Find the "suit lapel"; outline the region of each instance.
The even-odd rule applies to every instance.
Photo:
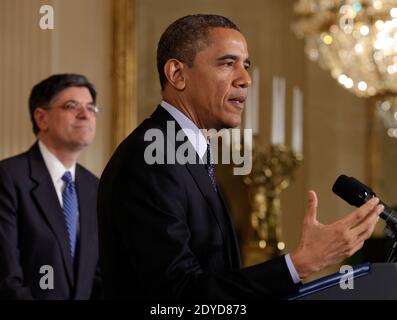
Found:
[[[220,189],[218,187],[218,193],[215,192],[205,167],[203,164],[186,164],[187,168],[195,181],[203,196],[208,203],[210,208],[216,219],[226,245],[226,248],[229,253],[228,257],[230,266],[238,268],[241,266],[240,256],[232,223]]]
[[[202,194],[208,203],[211,210],[215,217],[222,234],[224,241],[227,242],[226,240],[225,219],[223,210],[218,199],[218,196],[214,190],[209,177],[203,164],[186,164],[186,166],[196,183]]]
[[[226,213],[228,224],[229,224],[229,228],[231,231],[232,236],[231,237],[231,243],[233,252],[232,256],[234,257],[234,260],[232,265],[237,267],[240,268],[241,266],[241,260],[239,246],[237,240],[237,238],[233,224],[231,220],[229,212],[230,212],[226,204],[226,202],[222,191],[218,188],[219,195],[223,206]]]
[[[186,167],[196,183],[203,196],[208,203],[212,213],[215,217],[225,243],[228,244],[227,221],[225,216],[225,212],[219,199],[218,195],[214,190],[205,166],[195,151],[196,157],[196,164],[188,163],[187,162]],[[177,122],[163,107],[159,106],[152,115],[151,118],[162,127],[163,131],[167,134],[167,121],[175,121],[175,128],[176,134],[181,128]],[[168,138],[168,143],[175,143],[175,150],[178,150],[179,146],[189,141],[186,136],[185,137],[184,141],[170,141]],[[189,143],[189,147],[193,148],[193,146]]]
[[[51,228],[59,244],[64,260],[65,268],[67,272],[67,276],[72,288],[74,283],[73,270],[73,263],[70,251],[69,239],[66,227],[63,211],[60,205],[56,191],[47,168],[46,167],[37,143],[28,151],[28,156],[30,164],[31,179],[35,181],[37,185],[32,191],[32,195]]]

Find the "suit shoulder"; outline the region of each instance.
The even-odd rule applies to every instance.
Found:
[[[91,172],[83,166],[79,164],[77,164],[77,167],[79,171],[79,173],[83,179],[85,179],[89,182],[93,184],[97,185],[99,181],[98,177],[96,176]]]
[[[153,130],[159,133],[162,131],[162,128],[156,123],[149,118],[145,120],[123,140],[118,146],[114,152],[109,162],[114,162],[112,161],[120,162],[120,156],[126,162],[137,161],[142,160],[143,151],[153,142],[147,138],[147,134]]]
[[[26,174],[27,171],[29,166],[27,152],[25,152],[20,154],[4,159],[0,161],[0,170],[7,173],[10,177],[16,174],[20,175],[21,174]]]
[[[156,132],[163,132],[162,127],[151,119],[150,118],[145,120],[134,130],[131,133],[120,145],[124,145],[124,144],[128,145],[128,146],[132,144],[136,146],[137,147],[142,146],[142,147],[147,145],[151,142],[150,141],[147,137],[148,133],[152,130]]]

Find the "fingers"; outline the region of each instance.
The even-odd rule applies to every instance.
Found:
[[[370,200],[363,205],[359,208],[354,211],[345,218],[339,221],[347,226],[347,227],[352,228],[358,225],[359,224],[367,217],[368,213],[372,211],[379,202],[379,199],[375,197]]]
[[[359,235],[354,243],[352,247],[352,249],[349,253],[349,256],[353,255],[354,253],[363,247],[365,240],[367,240],[372,234],[376,225],[376,223],[373,224],[373,225]],[[378,221],[378,218],[375,220]]]
[[[313,191],[311,189],[308,193],[308,199],[307,212],[305,217],[305,221],[310,223],[314,223],[317,222],[317,209],[318,201],[316,193]]]
[[[354,245],[352,249],[348,252],[348,256],[351,256],[363,247],[364,241],[358,241],[356,245]]]
[[[364,241],[368,239],[372,234],[374,230],[379,219],[379,217],[375,217],[371,224],[370,224],[368,228],[364,229],[361,233],[358,234],[358,241]]]
[[[349,234],[349,239],[347,242],[346,250],[347,256],[350,256],[360,249],[361,249],[364,243],[372,234],[377,223],[379,219],[379,213],[383,211],[383,205],[378,205],[367,215],[366,219],[359,224],[356,228],[349,230],[350,236]]]
[[[354,232],[356,235],[360,235],[365,232],[370,230],[372,227],[372,230],[379,219],[379,214],[384,211],[384,206],[382,205],[377,205],[366,217],[366,218],[359,223],[353,228]],[[372,234],[372,231],[369,233]]]

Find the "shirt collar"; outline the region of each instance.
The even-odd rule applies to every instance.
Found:
[[[206,152],[207,148],[207,140],[202,132],[195,124],[195,123],[182,112],[175,107],[168,103],[163,100],[160,104],[176,121],[182,129],[197,153],[201,159]]]
[[[42,155],[47,168],[50,174],[51,178],[54,183],[54,184],[58,183],[66,171],[68,171],[71,173],[73,181],[75,181],[75,170],[76,166],[75,162],[70,168],[65,168],[65,167],[59,159],[52,153],[49,150],[45,145],[44,143],[39,140],[38,143],[40,151]]]

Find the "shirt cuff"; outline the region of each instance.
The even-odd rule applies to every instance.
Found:
[[[285,257],[286,263],[290,273],[292,279],[295,284],[296,284],[302,281],[301,280],[297,271],[296,270],[290,257],[290,254],[286,254]]]

